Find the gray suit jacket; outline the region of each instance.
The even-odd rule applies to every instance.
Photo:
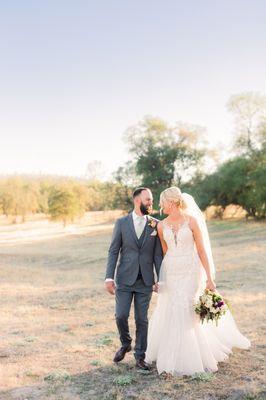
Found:
[[[144,283],[149,286],[154,284],[154,266],[156,271],[157,276],[158,278],[163,255],[161,244],[158,235],[151,235],[156,229],[149,225],[148,220],[146,224],[146,230],[142,245],[139,247],[138,239],[136,235],[133,221],[132,212],[126,216],[120,218],[116,221],[109,249],[107,265],[105,278],[115,278],[117,284],[133,285],[137,278],[140,267]],[[158,223],[157,219],[149,217],[149,220],[152,220]]]

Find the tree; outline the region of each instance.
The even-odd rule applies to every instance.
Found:
[[[204,210],[210,205],[217,205],[217,199],[219,192],[219,190],[216,184],[217,182],[217,178],[215,173],[210,174],[197,173],[190,181],[181,186],[182,192],[187,192],[192,195],[200,208],[200,209]]]
[[[132,188],[140,185],[141,181],[139,176],[137,174],[136,169],[136,165],[135,161],[129,160],[125,165],[121,166],[113,173],[113,177],[114,181],[126,187],[130,187]]]
[[[43,213],[48,214],[49,212],[49,204],[48,206],[49,195],[51,187],[51,182],[47,181],[49,180],[45,180],[40,182],[39,197],[39,211]]]
[[[102,180],[105,174],[105,170],[104,166],[102,162],[98,160],[93,160],[95,161],[89,162],[87,165],[85,177],[90,181],[98,181]]]
[[[140,179],[141,184],[150,188],[155,193],[155,201],[158,201],[159,191],[174,184],[180,185],[184,177],[188,177],[188,171],[191,173],[198,168],[203,156],[203,149],[199,143],[203,143],[203,136],[204,130],[199,127],[179,123],[173,126],[171,126],[161,119],[148,116],[137,124],[131,127],[125,132],[124,137],[131,155],[135,164],[135,170]]]
[[[63,221],[64,227],[69,221],[73,222],[74,218],[82,215],[85,211],[84,205],[82,200],[79,196],[79,194],[76,187],[71,187],[71,185],[64,184],[62,185],[55,185],[52,189],[48,201],[49,212],[52,220],[59,220]]]
[[[263,148],[262,150],[253,151],[252,156],[239,156],[225,162],[219,167],[215,173],[204,176],[199,176],[191,182],[186,188],[190,193],[194,195],[200,207],[204,209],[210,205],[218,205],[224,208],[231,204],[237,204],[244,208],[250,216],[257,218],[266,218],[266,153]]]
[[[254,150],[260,148],[261,142],[262,125],[264,124],[266,115],[266,96],[256,92],[245,92],[231,96],[227,104],[227,108],[232,114],[234,118],[236,135],[235,148],[241,151],[247,151],[249,152]]]
[[[247,189],[240,197],[239,201],[243,207],[247,210],[249,214],[257,218],[266,218],[266,152],[264,148],[253,153],[252,159],[250,159],[250,170],[247,176]]]
[[[38,208],[38,204],[39,188],[37,184],[24,179],[20,177],[11,177],[4,181],[1,186],[0,193],[0,202],[3,213],[7,216],[14,216],[14,222],[17,222],[17,216],[22,216],[23,223],[27,214],[37,212]]]

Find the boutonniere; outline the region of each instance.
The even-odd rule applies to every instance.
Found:
[[[157,224],[156,220],[152,219],[153,218],[148,218],[148,225],[154,229],[155,228],[157,228]]]

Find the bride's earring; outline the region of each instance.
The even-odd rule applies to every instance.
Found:
[[[163,212],[163,208],[161,206],[160,211],[160,216],[162,216]]]

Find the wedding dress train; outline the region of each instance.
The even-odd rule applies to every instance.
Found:
[[[229,310],[220,319],[217,326],[211,321],[202,324],[194,310],[194,306],[198,299],[205,289],[206,279],[206,273],[201,263],[195,244],[188,217],[176,233],[167,224],[163,222],[163,235],[168,247],[161,266],[159,290],[157,304],[149,322],[148,335],[148,343],[145,361],[149,363],[156,361],[158,373],[166,372],[175,375],[189,375],[200,372],[213,372],[218,370],[218,362],[226,360],[234,347],[248,349],[251,345],[249,340],[241,334],[237,327],[233,317]]]

